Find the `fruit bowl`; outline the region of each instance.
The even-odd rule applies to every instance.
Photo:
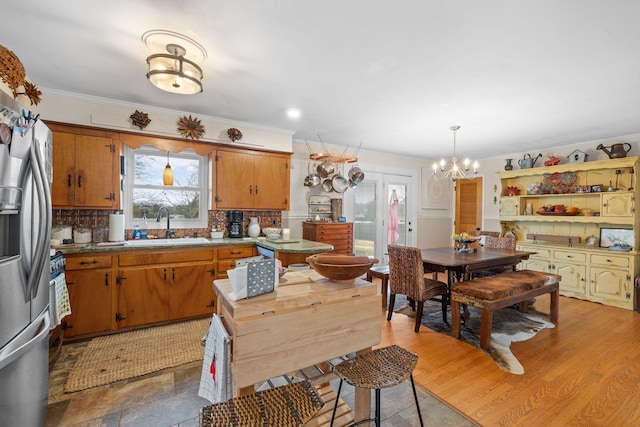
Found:
[[[366,273],[378,260],[373,258],[349,255],[316,254],[306,258],[306,262],[319,274],[333,281],[346,282],[350,282]]]
[[[472,250],[467,246],[470,244],[475,242],[479,240],[479,238],[477,237],[471,236],[467,236],[465,237],[454,237],[451,239],[455,242],[459,243],[461,246],[458,250],[458,252],[469,252]]]

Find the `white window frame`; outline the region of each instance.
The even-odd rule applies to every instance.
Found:
[[[167,153],[151,145],[144,145],[136,149],[124,146],[124,153],[126,165],[126,175],[124,176],[123,207],[123,212],[125,216],[126,228],[131,229],[138,224],[141,228],[146,227],[147,230],[166,230],[166,218],[164,213],[161,221],[157,223],[156,218],[157,212],[150,213],[145,225],[143,218],[133,218],[131,212],[133,212],[133,182],[135,175],[135,154],[140,153],[158,155],[166,154]],[[208,208],[209,204],[208,189],[209,166],[208,155],[201,156],[191,149],[187,149],[179,153],[171,153],[170,158],[176,158],[197,159],[199,170],[199,198],[200,202],[199,211],[199,219],[171,218],[170,224],[172,230],[183,228],[208,228]],[[157,178],[162,181],[162,175]]]

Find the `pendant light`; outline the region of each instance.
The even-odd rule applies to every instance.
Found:
[[[166,186],[172,186],[173,184],[173,172],[171,167],[169,163],[169,152],[167,152],[167,164],[164,170],[163,177],[163,184]]]

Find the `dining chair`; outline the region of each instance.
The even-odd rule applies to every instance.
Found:
[[[389,280],[390,292],[387,318],[389,322],[392,317],[396,294],[404,295],[417,304],[416,315],[415,332],[419,332],[423,310],[424,302],[437,296],[441,296],[443,322],[447,323],[447,314],[448,292],[446,283],[425,277],[420,248],[395,245],[388,245],[389,265]]]
[[[516,239],[509,237],[497,237],[486,235],[484,238],[484,247],[490,248],[503,249],[508,249],[515,250],[516,246]]]
[[[484,247],[487,248],[516,250],[516,239],[509,237],[504,237],[484,236]],[[493,268],[474,273],[472,274],[475,276],[483,276],[499,274],[508,271],[513,271],[515,267],[511,266],[506,266],[508,267]]]

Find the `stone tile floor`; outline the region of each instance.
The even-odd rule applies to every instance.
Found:
[[[137,427],[199,427],[198,413],[201,407],[207,405],[208,401],[198,396],[198,392],[202,362],[195,362],[132,379],[73,393],[64,393],[63,389],[68,373],[87,343],[64,344],[61,356],[51,368],[49,378],[49,402],[46,426]],[[419,426],[410,381],[381,391],[383,426]],[[418,396],[425,425],[463,427],[476,425],[418,387]],[[353,388],[345,383],[341,395],[349,406],[353,405]],[[333,380],[331,386],[337,391],[338,380]]]

